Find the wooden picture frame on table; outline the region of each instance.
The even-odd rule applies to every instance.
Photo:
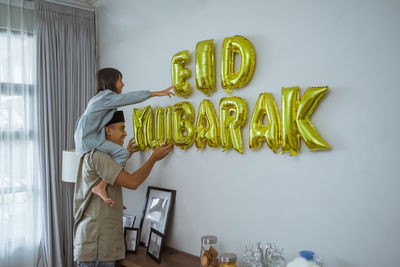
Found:
[[[123,225],[124,229],[126,227],[134,227],[135,219],[136,221],[136,216],[133,215],[123,214]]]
[[[146,202],[141,221],[140,228],[140,243],[147,248],[148,244],[151,230],[153,228],[165,236],[171,212],[173,208],[175,200],[176,194],[176,190],[161,188],[157,187],[149,186],[147,190],[146,198]]]
[[[125,227],[124,230],[124,236],[126,252],[138,254],[139,239],[140,233],[139,228],[131,227]]]
[[[165,235],[158,231],[153,228],[151,228],[151,229],[148,242],[147,253],[145,253],[158,263],[160,264],[161,263],[163,248],[164,250],[165,236]]]

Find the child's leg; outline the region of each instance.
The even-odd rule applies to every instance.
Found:
[[[97,149],[108,154],[119,164],[123,166],[124,166],[129,156],[129,152],[123,147],[113,142],[106,140],[104,143],[97,147],[95,148]],[[92,192],[102,198],[106,204],[110,205],[112,208],[114,205],[114,201],[110,198],[108,196],[106,189],[107,184],[102,180],[97,184],[97,185],[92,188]]]
[[[128,161],[129,155],[129,151],[122,146],[119,145],[113,142],[106,140],[104,143],[97,147],[95,148],[97,149],[108,154],[119,164],[123,166],[125,166],[127,159]]]
[[[107,184],[105,181],[101,180],[99,180],[101,181],[92,188],[92,193],[96,194],[97,195],[101,198],[102,198],[105,203],[111,207],[115,206],[114,205],[114,201],[110,198],[109,198],[106,190]]]

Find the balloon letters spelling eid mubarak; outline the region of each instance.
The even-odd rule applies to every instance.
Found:
[[[214,148],[222,147],[223,152],[231,148],[243,154],[243,145],[242,130],[247,120],[248,107],[245,99],[235,96],[221,98],[218,109],[219,117],[211,101],[207,99],[202,101],[199,106],[196,120],[194,109],[190,102],[182,102],[163,108],[156,108],[154,114],[152,109],[149,105],[142,110],[135,108],[133,112],[133,128],[138,148],[142,150],[147,150],[164,144],[173,142],[182,149],[186,149],[195,143],[198,150],[202,149],[207,145]],[[300,99],[300,87],[281,88],[281,112],[279,113],[277,104],[271,93],[261,93],[253,109],[249,123],[249,149],[260,149],[264,142],[276,154],[281,147],[281,153],[288,153],[294,157],[300,150],[300,137],[311,151],[330,149],[330,145],[322,138],[309,119],[323,96],[328,92],[328,86],[322,87],[309,87]],[[221,86],[229,94],[234,89],[246,86],[252,77],[255,69],[255,54],[253,46],[248,39],[241,36],[225,37],[221,50]],[[198,42],[196,46],[195,57],[195,74],[196,88],[207,96],[216,90],[215,85],[215,71],[214,44],[212,39]],[[191,75],[191,70],[184,67],[189,61],[189,51],[185,50],[173,55],[171,62],[171,72],[172,82],[175,86],[175,95],[187,98],[191,93],[191,86],[187,80]],[[235,55],[240,61],[240,66],[235,68]]]

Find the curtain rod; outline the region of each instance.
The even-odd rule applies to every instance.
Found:
[[[32,0],[18,1],[19,2],[15,1],[11,0],[12,1],[6,0],[0,0],[0,4],[11,5],[9,6],[20,7],[24,7],[26,9],[34,9],[33,1]],[[22,2],[22,6],[21,4]]]
[[[57,4],[85,10],[94,12],[95,11],[95,7],[87,7],[80,5],[76,3],[70,2],[65,2],[61,0],[45,0],[45,1]],[[5,4],[9,4],[12,6],[21,7],[20,3],[24,2],[24,8],[30,9],[34,9],[34,5],[33,0],[15,1],[11,0],[0,0],[0,3]]]
[[[93,7],[85,7],[80,5],[76,3],[73,3],[69,1],[55,0],[45,0],[45,1],[53,3],[58,4],[75,8],[83,9],[89,11],[95,11],[95,8]]]

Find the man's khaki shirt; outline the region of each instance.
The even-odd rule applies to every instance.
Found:
[[[91,261],[113,261],[121,259],[125,257],[125,250],[122,221],[123,211],[121,186],[114,183],[120,171],[124,168],[118,164],[107,154],[97,150],[92,150],[81,158],[77,181],[75,185],[74,200],[74,216],[75,220],[73,232],[74,240],[74,260],[82,262]],[[101,179],[107,183],[107,192],[109,196],[115,203],[114,207],[110,207],[99,197],[90,191]]]

